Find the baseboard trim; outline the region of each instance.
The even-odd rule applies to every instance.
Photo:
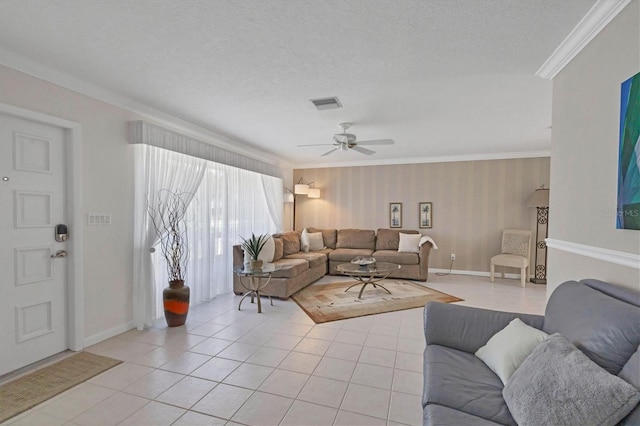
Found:
[[[134,323],[131,321],[101,332],[95,334],[84,339],[84,348],[98,343],[125,332],[130,330],[134,328]]]
[[[561,240],[548,238],[545,240],[548,247],[554,249],[563,251],[612,263],[636,269],[640,269],[640,255],[613,250]]]
[[[455,270],[444,269],[434,268],[429,268],[429,272],[434,274],[441,273],[456,275],[478,276],[481,277],[490,277],[490,272],[484,271]],[[506,273],[503,278],[512,279],[520,279],[520,274]],[[496,277],[500,278],[502,277],[500,272],[496,271]],[[534,276],[530,276],[531,279]]]

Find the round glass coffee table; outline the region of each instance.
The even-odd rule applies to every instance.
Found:
[[[392,293],[379,282],[388,277],[392,271],[399,268],[399,265],[382,262],[377,262],[370,265],[361,265],[350,263],[339,264],[336,268],[337,271],[358,281],[346,289],[345,292],[358,285],[362,285],[359,293],[358,298],[362,298],[363,292],[367,285],[371,284],[375,288],[380,287],[388,293]]]
[[[254,297],[256,297],[258,313],[262,312],[261,306],[260,291],[266,287],[269,283],[273,272],[280,269],[280,266],[272,263],[264,263],[262,267],[254,269],[250,268],[248,264],[242,265],[234,268],[234,272],[238,275],[240,283],[247,291],[242,297],[239,303],[238,310],[240,310],[242,302],[247,296],[251,296],[251,303],[254,303]],[[242,279],[247,276],[249,279],[248,284]],[[273,306],[273,302],[271,296],[268,296],[272,306]]]

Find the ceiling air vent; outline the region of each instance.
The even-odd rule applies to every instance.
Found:
[[[337,97],[330,97],[326,98],[312,99],[310,100],[318,110],[322,110],[333,109],[341,108],[342,106],[340,102]]]

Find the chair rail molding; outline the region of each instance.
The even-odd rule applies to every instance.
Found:
[[[602,248],[566,241],[547,238],[545,241],[548,247],[551,248],[600,260],[640,270],[640,255]]]
[[[594,5],[565,39],[560,44],[534,75],[546,79],[553,79],[591,40],[597,36],[602,29],[618,15],[632,0],[599,0]]]

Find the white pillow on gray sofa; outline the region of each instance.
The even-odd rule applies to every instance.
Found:
[[[498,332],[490,338],[487,344],[478,349],[475,355],[479,358],[500,378],[503,383],[507,382],[511,376],[538,344],[544,340],[548,335],[542,331],[526,324],[516,317],[503,329]]]
[[[593,362],[567,339],[563,336],[557,333],[550,336],[537,346],[508,381],[503,390],[503,397],[515,421],[521,426],[550,424],[548,425],[615,425],[627,415],[640,401],[640,392],[633,386],[622,379],[611,374]]]

